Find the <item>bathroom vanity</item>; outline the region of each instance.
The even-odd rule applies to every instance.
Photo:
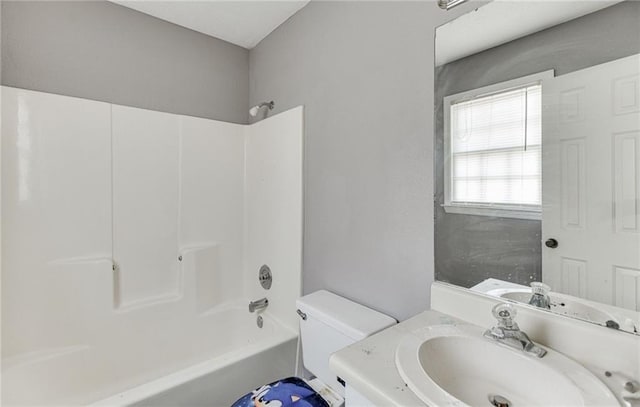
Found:
[[[475,381],[473,386],[486,386],[487,404],[491,396],[499,396],[516,403],[511,397],[527,396],[526,391],[540,392],[544,388],[546,394],[538,394],[537,402],[546,405],[554,402],[563,405],[603,405],[633,407],[640,404],[640,390],[637,385],[640,374],[640,337],[615,330],[605,329],[593,324],[565,317],[512,302],[511,306],[517,310],[516,321],[522,331],[527,333],[533,342],[547,349],[549,353],[541,358],[508,348],[482,336],[482,332],[497,325],[491,311],[494,306],[505,301],[436,281],[431,288],[432,309],[335,353],[329,362],[333,371],[347,383],[347,405],[406,406],[430,405],[424,399],[434,400],[433,405],[461,403],[450,394],[462,391],[448,387],[446,392],[438,386],[423,387],[429,380],[419,374],[435,376],[444,372],[429,371],[429,362],[441,369],[460,369],[461,375],[460,382],[464,380],[462,372],[475,369],[479,372],[485,368],[486,377],[511,372],[498,380],[505,381],[502,394],[491,386],[490,379],[483,383]],[[428,356],[429,349],[406,350],[411,342],[422,343],[434,336],[444,337],[474,338],[459,349],[461,354],[475,348],[476,352],[466,362],[463,356],[456,357],[456,364],[449,360],[444,367],[441,358],[447,357],[447,353],[456,352],[455,344],[443,346]],[[351,389],[367,399],[350,402],[349,389]],[[528,386],[519,386],[514,381],[519,375]],[[482,367],[482,363],[492,363],[502,368]],[[414,366],[419,363],[423,364],[422,373]],[[412,352],[415,359],[413,366],[409,366]],[[436,376],[435,381],[446,387]],[[476,404],[468,401],[459,405]]]

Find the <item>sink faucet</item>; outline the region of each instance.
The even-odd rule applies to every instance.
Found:
[[[249,312],[253,313],[254,311],[258,310],[262,310],[266,308],[269,304],[269,302],[267,298],[263,298],[258,300],[249,302]]]
[[[544,309],[550,309],[551,302],[549,292],[551,288],[547,285],[543,283],[539,282],[533,282],[530,284],[532,291],[532,296],[529,301],[529,304]]]
[[[514,319],[516,315],[516,310],[512,305],[501,303],[493,307],[492,312],[497,319],[499,323],[494,327],[484,332],[484,337],[496,341],[501,344],[520,350],[528,354],[541,358],[547,353],[543,348],[533,343],[529,338],[527,334],[520,330]]]

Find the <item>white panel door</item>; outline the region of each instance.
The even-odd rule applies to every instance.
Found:
[[[180,116],[175,115],[114,105],[112,110],[113,178],[113,241],[114,259],[117,265],[115,307],[124,308],[175,299],[181,294],[178,262],[179,146]]]
[[[555,290],[602,302],[640,311],[640,57],[636,55],[546,80],[543,84],[543,279]],[[551,238],[558,242],[556,249],[545,245]]]

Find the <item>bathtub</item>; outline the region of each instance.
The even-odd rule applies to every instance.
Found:
[[[296,364],[298,335],[286,328],[267,314],[263,314],[263,328],[258,328],[255,314],[249,314],[243,306],[242,309],[234,308],[225,312],[234,314],[241,310],[242,322],[246,329],[236,337],[227,336],[228,341],[217,349],[219,354],[204,361],[182,369],[121,392],[92,404],[96,406],[181,406],[229,406],[242,395],[259,386],[294,374]],[[237,320],[240,315],[233,315]]]
[[[256,325],[256,314],[247,312],[245,300],[217,308],[215,312],[200,315],[185,331],[190,333],[186,336],[179,332],[159,334],[141,329],[137,337],[128,334],[127,339],[131,341],[127,349],[120,347],[123,353],[102,352],[94,347],[81,346],[66,348],[62,351],[55,349],[8,360],[3,369],[3,405],[38,405],[155,406],[227,406],[246,392],[266,383],[295,373],[298,334],[272,317],[267,310],[263,315],[263,329]],[[101,367],[99,372],[87,371],[87,365]],[[149,334],[159,337],[154,339]]]
[[[236,400],[246,393],[264,384],[273,382],[284,377],[293,376],[297,343],[297,339],[292,339],[267,348],[263,346],[246,349],[213,361],[209,364],[204,364],[190,368],[150,383],[132,391],[137,391],[137,395],[132,394],[137,401],[128,405],[154,407],[197,406],[228,407]],[[145,398],[139,400],[140,395]]]

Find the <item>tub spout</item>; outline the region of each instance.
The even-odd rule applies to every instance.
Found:
[[[269,303],[267,298],[263,298],[258,300],[249,302],[249,312],[253,312],[257,310],[261,310],[266,309]]]

